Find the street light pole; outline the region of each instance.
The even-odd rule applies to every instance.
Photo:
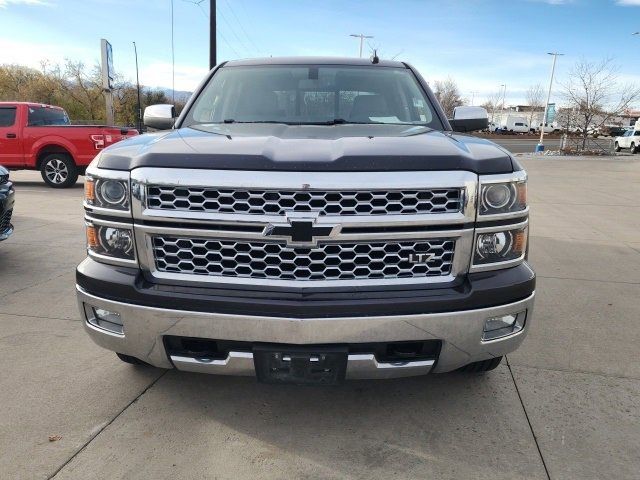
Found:
[[[543,119],[541,128],[539,144],[536,147],[535,151],[540,152],[544,151],[544,143],[543,143],[545,127],[547,123],[548,108],[549,104],[552,87],[554,76],[557,57],[565,55],[557,52],[548,52],[547,54],[553,56],[553,59],[551,72],[549,86],[547,99],[545,105]]]
[[[359,58],[362,58],[363,44],[365,38],[367,39],[374,38],[374,36],[369,36],[362,34],[350,34],[351,37],[359,38],[360,40],[359,54]]]

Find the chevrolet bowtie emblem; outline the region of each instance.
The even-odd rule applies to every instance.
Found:
[[[284,237],[288,243],[302,245],[315,245],[319,237],[327,237],[331,236],[336,226],[332,225],[315,225],[315,219],[303,218],[289,218],[287,224],[270,224],[264,229],[263,234],[265,236]]]

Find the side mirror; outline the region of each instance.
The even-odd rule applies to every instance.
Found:
[[[449,121],[453,130],[457,132],[469,132],[483,130],[488,127],[488,114],[485,108],[473,106],[460,106],[454,108],[453,117]]]
[[[166,104],[158,104],[156,105],[152,105],[145,108],[143,118],[144,125],[155,130],[167,130],[173,128],[176,116],[174,105]]]

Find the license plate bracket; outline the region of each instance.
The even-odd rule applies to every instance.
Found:
[[[335,347],[331,346],[309,347],[287,346],[266,344],[254,346],[253,353],[256,374],[258,382],[276,384],[321,385],[338,384],[344,380],[346,373],[348,354],[348,347]]]

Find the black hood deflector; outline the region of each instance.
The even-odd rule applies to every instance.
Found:
[[[515,170],[511,155],[502,148],[485,139],[407,125],[374,125],[294,126],[279,124],[223,124],[176,130],[139,136],[116,144],[104,150],[100,156],[99,167],[118,170],[131,170],[142,167],[275,171],[331,171],[335,172],[382,171],[420,171],[463,170],[483,174],[506,173]]]

